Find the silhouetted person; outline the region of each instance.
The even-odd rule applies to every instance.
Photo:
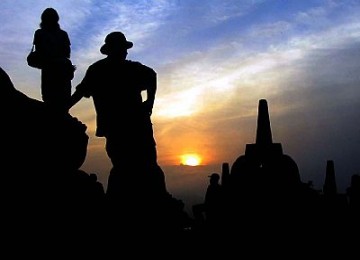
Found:
[[[221,208],[223,204],[223,193],[221,184],[219,183],[220,179],[220,175],[216,173],[212,173],[209,177],[210,179],[210,183],[207,189],[205,196],[205,201],[204,201],[206,209],[206,219],[211,222],[220,220],[219,217],[220,216],[222,212]]]
[[[157,75],[153,69],[138,62],[127,60],[128,49],[132,48],[133,43],[127,40],[123,33],[117,31],[106,35],[105,43],[99,51],[107,57],[96,62],[89,66],[83,79],[72,96],[70,107],[77,103],[83,97],[92,97],[97,115],[97,121],[96,136],[106,138],[106,151],[113,165],[108,181],[107,194],[112,197],[125,198],[141,197],[147,193],[154,194],[158,192],[162,193],[166,191],[165,186],[164,174],[157,163],[156,145],[153,133],[151,118],[157,87]],[[147,99],[142,101],[141,91],[146,91]]]
[[[206,224],[210,227],[218,227],[222,224],[221,218],[220,218],[223,213],[224,196],[222,187],[220,183],[220,175],[217,173],[213,173],[208,177],[210,178],[208,187],[205,194],[204,203],[195,205],[193,207],[193,212],[195,219]]]
[[[41,15],[41,19],[40,28],[35,31],[33,41],[36,50],[40,55],[42,57],[43,63],[41,71],[41,89],[42,99],[50,108],[60,112],[67,111],[67,105],[71,96],[71,81],[74,76],[74,72],[75,68],[70,61],[71,45],[67,32],[61,29],[59,23],[59,16],[56,10],[52,8],[46,8]]]

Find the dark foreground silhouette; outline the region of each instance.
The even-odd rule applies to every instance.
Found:
[[[175,199],[168,193],[145,193],[137,188],[137,183],[122,183],[128,192],[120,204],[109,203],[101,183],[97,181],[96,174],[79,170],[86,157],[88,138],[85,125],[68,114],[52,114],[43,102],[32,99],[15,89],[9,77],[4,70],[0,69],[1,96],[7,103],[1,103],[2,111],[6,111],[2,118],[1,135],[3,139],[2,147],[4,152],[2,158],[3,173],[2,180],[2,204],[3,219],[10,236],[31,236],[35,233],[47,233],[42,237],[53,238],[66,234],[67,238],[97,239],[101,237],[111,237],[117,234],[126,234],[143,232],[145,234],[153,232],[172,233],[183,232],[189,218],[183,210],[184,205],[181,200]]]
[[[359,238],[357,234],[360,230],[360,188],[359,184],[360,176],[356,174],[353,175],[350,186],[345,194],[337,193],[334,163],[331,159],[327,161],[324,185],[322,190],[314,190],[310,183],[302,183],[296,162],[289,155],[284,154],[281,143],[273,143],[267,100],[263,99],[259,101],[256,140],[255,144],[246,144],[245,154],[238,157],[231,166],[227,163],[223,164],[221,176],[221,184],[216,184],[216,200],[210,204],[206,196],[204,204],[193,206],[195,221],[192,227],[194,233],[205,239],[214,234],[220,239],[231,235],[247,238],[247,242],[254,240],[257,245],[275,245],[272,243],[280,243],[293,249],[295,240],[298,244],[300,238],[306,238],[302,243],[306,250],[316,245],[325,245],[333,248],[324,250],[325,254],[345,243],[349,245],[359,243]],[[215,184],[212,180],[207,191]],[[217,178],[214,172],[211,176]]]
[[[72,241],[76,243],[86,241],[101,243],[115,242],[120,247],[126,245],[142,245],[167,242],[182,252],[196,248],[202,250],[206,246],[239,253],[239,240],[243,251],[249,246],[261,247],[281,245],[291,246],[292,250],[300,250],[298,244],[301,240],[301,247],[318,245],[326,243],[328,251],[341,242],[359,242],[359,175],[354,174],[351,184],[346,194],[339,194],[336,189],[333,161],[328,162],[323,192],[315,191],[309,183],[301,182],[297,165],[291,157],[283,153],[281,144],[273,143],[266,100],[259,101],[259,113],[256,143],[247,145],[245,154],[238,157],[231,167],[224,162],[221,176],[222,196],[222,205],[216,207],[219,211],[200,219],[191,219],[184,211],[182,201],[172,197],[168,192],[160,194],[149,189],[139,190],[136,184],[124,181],[127,193],[122,193],[123,198],[119,204],[110,203],[102,186],[97,180],[96,175],[79,170],[86,156],[88,138],[85,125],[68,114],[55,116],[48,111],[42,102],[32,99],[15,89],[8,75],[0,67],[0,85],[1,97],[8,102],[1,103],[3,113],[1,130],[3,154],[1,163],[3,167],[1,198],[3,235],[8,243],[20,244],[25,241],[46,244],[62,241]],[[91,246],[83,250],[91,251]]]

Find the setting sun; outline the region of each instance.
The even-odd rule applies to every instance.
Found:
[[[201,159],[199,155],[195,154],[185,154],[181,156],[181,164],[191,166],[196,166],[200,165],[201,161]]]

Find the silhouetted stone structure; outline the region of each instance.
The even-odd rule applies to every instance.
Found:
[[[321,196],[321,203],[320,205],[322,210],[321,213],[324,220],[322,224],[324,224],[323,229],[325,230],[330,224],[332,227],[332,229],[344,229],[346,222],[348,222],[347,218],[349,217],[348,213],[348,199],[346,193],[339,193],[337,189],[334,161],[332,160],[327,160],[326,167],[325,178]]]
[[[263,99],[259,101],[256,140],[256,144],[247,144],[245,154],[238,157],[233,164],[229,174],[227,162],[222,164],[222,184],[224,195],[223,207],[215,230],[210,228],[207,222],[198,229],[204,235],[203,238],[210,242],[208,236],[216,231],[218,235],[231,234],[241,235],[245,237],[250,237],[256,234],[257,239],[261,237],[266,242],[276,232],[278,237],[284,242],[313,233],[323,241],[334,243],[339,241],[339,237],[346,237],[360,226],[355,220],[357,210],[350,211],[344,195],[337,192],[334,163],[331,159],[327,161],[325,182],[322,193],[313,189],[311,182],[303,183],[300,178],[300,174],[296,162],[288,155],[284,154],[280,143],[273,143],[267,101]],[[358,205],[359,186],[356,175],[351,185],[348,189],[348,197]],[[307,237],[307,243],[314,243],[313,237]],[[194,209],[199,206],[194,205]]]
[[[79,206],[74,204],[77,199],[74,195],[84,192],[75,180],[80,174],[78,170],[85,160],[87,150],[88,138],[85,125],[68,114],[53,114],[47,110],[43,102],[28,97],[20,91],[16,90],[10,78],[4,70],[0,68],[1,98],[7,102],[1,102],[2,120],[2,125],[0,132],[3,139],[2,145],[3,155],[1,159],[1,164],[4,170],[2,177],[2,201],[4,217],[16,226],[12,226],[12,232],[27,228],[36,228],[39,232],[43,226],[49,231],[63,220],[62,215],[74,221],[77,211],[71,211]],[[86,204],[82,203],[81,208]],[[50,223],[55,225],[48,225]]]
[[[256,140],[255,144],[246,144],[245,155],[242,155],[237,158],[231,168],[230,177],[231,193],[234,199],[244,201],[244,203],[250,202],[255,208],[272,207],[277,206],[282,207],[286,204],[289,205],[289,199],[292,203],[293,198],[298,191],[301,183],[300,177],[297,165],[293,159],[288,155],[284,154],[280,143],[273,143],[267,101],[263,99],[259,101],[258,112]]]
[[[282,145],[279,143],[273,143],[267,101],[263,99],[259,101],[256,137],[256,142],[253,144],[247,144],[245,154],[238,157],[233,164],[229,173],[229,166],[226,162],[222,166],[222,180],[224,196],[222,211],[218,218],[221,223],[218,222],[216,231],[227,233],[234,233],[241,232],[244,236],[259,232],[263,235],[274,231],[275,226],[277,232],[284,232],[284,235],[288,235],[292,232],[298,231],[312,221],[307,221],[309,217],[313,212],[309,213],[318,206],[318,197],[312,188],[301,182],[299,171],[296,162],[288,155],[283,153]],[[289,222],[296,223],[303,217],[303,225],[293,225],[287,226]],[[213,232],[214,229],[205,231]]]
[[[335,176],[334,161],[332,160],[328,160],[326,166],[326,172],[324,184],[323,188],[323,192],[325,196],[334,197],[336,194],[337,196],[337,188]]]
[[[5,140],[4,147],[7,151],[4,162],[8,163],[12,161],[19,161],[23,163],[12,164],[12,166],[39,169],[47,169],[52,168],[64,170],[69,170],[78,169],[84,161],[86,156],[88,137],[86,133],[86,126],[76,119],[67,114],[60,115],[52,113],[46,109],[43,102],[28,97],[20,91],[16,90],[6,72],[0,68],[0,74],[1,90],[2,98],[7,102],[1,102],[1,107],[3,112],[1,133]]]

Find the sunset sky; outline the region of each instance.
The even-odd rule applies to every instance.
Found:
[[[113,31],[122,31],[135,46],[129,50],[128,58],[152,67],[158,74],[158,90],[152,117],[158,150],[158,160],[165,172],[168,189],[174,196],[184,200],[188,205],[202,200],[208,181],[207,176],[212,172],[220,172],[222,162],[231,164],[244,153],[246,143],[255,143],[257,108],[259,99],[267,98],[274,142],[282,143],[284,153],[291,156],[298,165],[302,182],[313,180],[315,188],[322,189],[327,160],[334,160],[335,170],[339,190],[343,192],[350,183],[350,175],[360,173],[360,0],[333,1],[329,0],[203,0],[146,0],[140,1],[76,0],[46,1],[0,0],[0,65],[10,76],[16,88],[30,97],[40,100],[40,71],[27,66],[26,57],[31,47],[33,35],[40,22],[40,15],[45,8],[52,7],[59,11],[61,28],[68,32],[72,45],[71,59],[77,67],[73,81],[73,89],[81,81],[88,66],[104,56],[99,51],[106,35]],[[97,173],[100,181],[106,186],[107,178],[111,166],[104,150],[104,139],[95,137],[95,114],[91,99],[83,99],[69,112],[87,125],[90,139],[87,158],[82,168],[86,171]],[[201,159],[201,166],[180,166],[184,154],[195,154]]]

